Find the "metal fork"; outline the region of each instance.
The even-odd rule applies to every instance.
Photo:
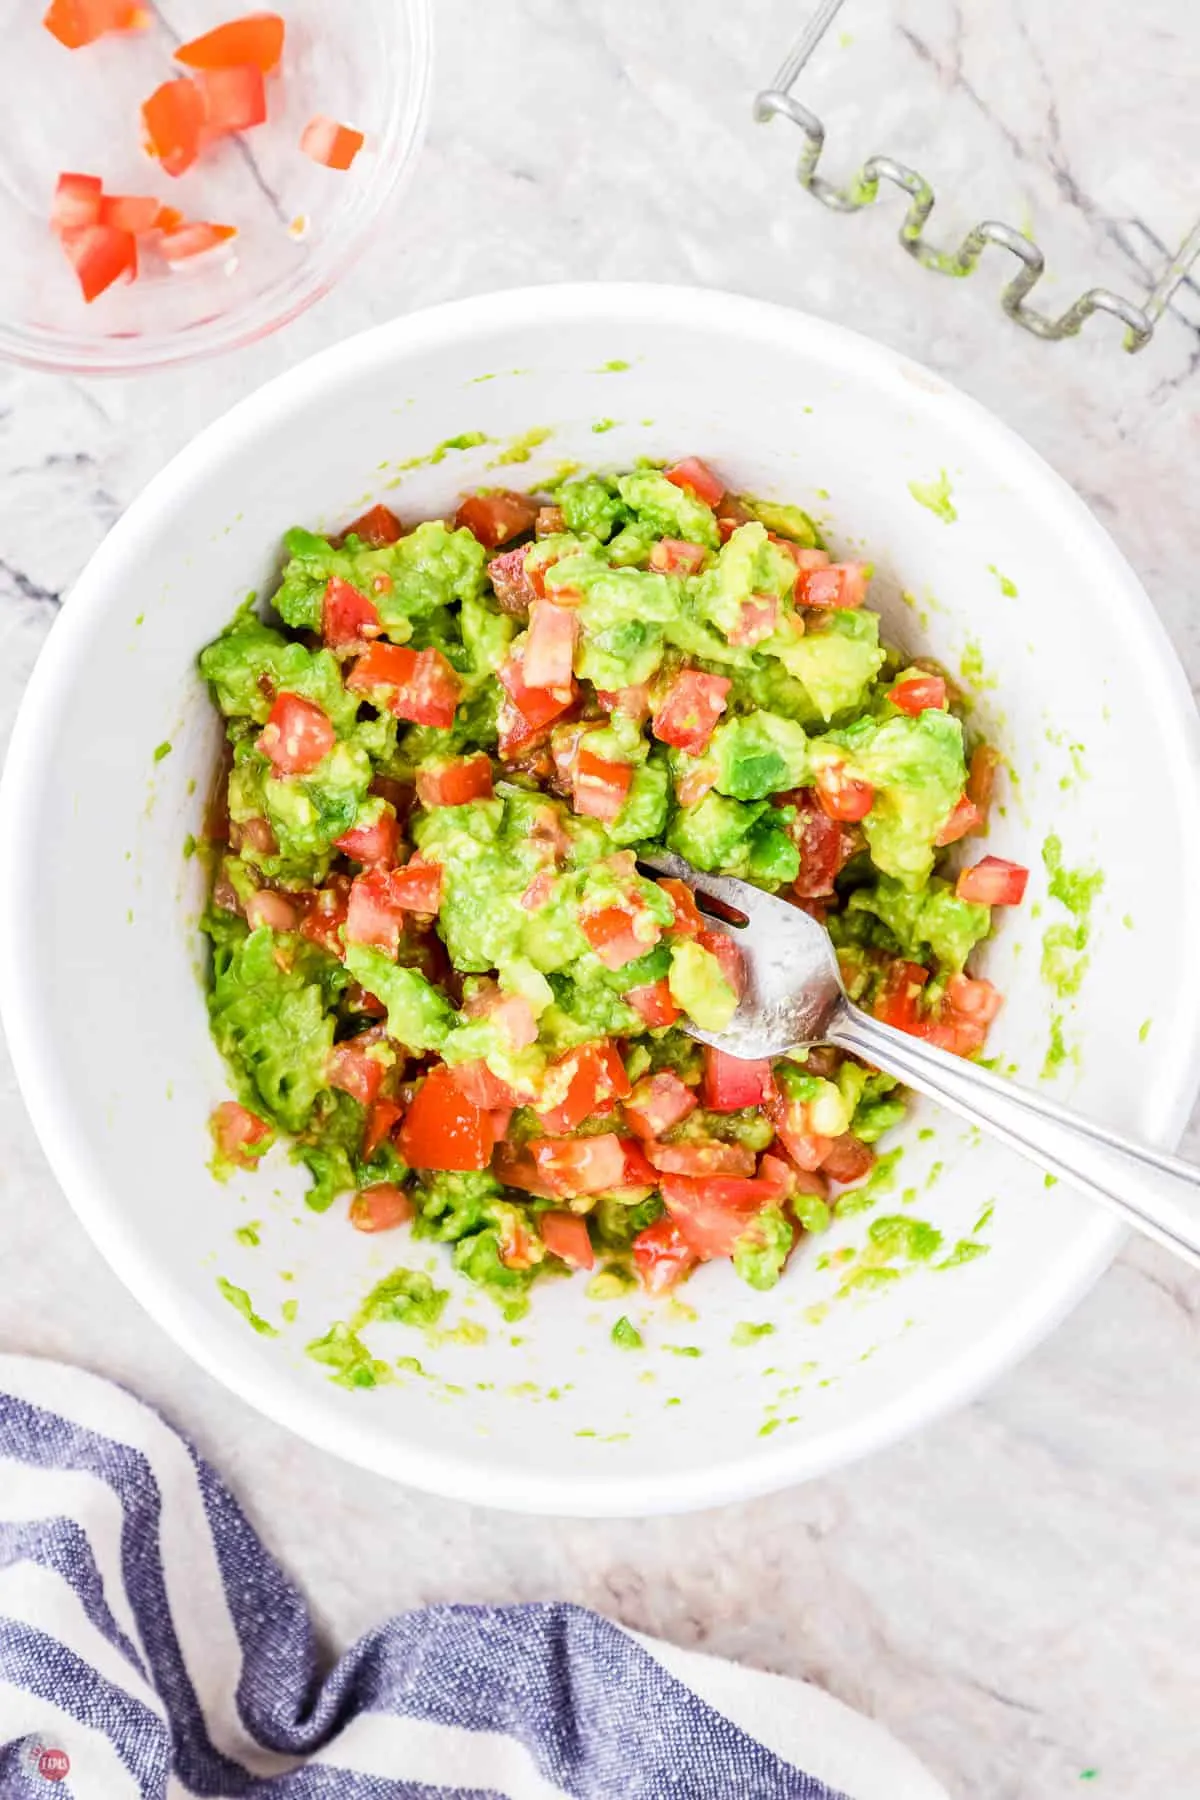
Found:
[[[929,1096],[1124,1218],[1131,1225],[1200,1267],[1200,1168],[1117,1135],[1028,1090],[872,1018],[847,998],[830,938],[822,926],[803,911],[739,879],[701,873],[679,857],[665,852],[638,857],[647,871],[683,880],[716,927],[732,935],[744,957],[748,980],[736,1012],[724,1032],[709,1032],[684,1020],[680,1027],[694,1038],[744,1060],[777,1056],[799,1047],[828,1044],[857,1057]]]

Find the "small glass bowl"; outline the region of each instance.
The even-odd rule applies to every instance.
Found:
[[[177,364],[256,341],[290,320],[328,291],[367,245],[416,158],[423,133],[432,62],[431,0],[358,0],[344,8],[323,0],[275,0],[287,26],[281,69],[268,78],[268,121],[209,148],[183,177],[173,180],[141,147],[140,103],[163,81],[187,72],[171,60],[173,47],[217,24],[211,0],[167,0],[144,32],[109,36],[76,51],[67,51],[41,26],[42,0],[0,0],[0,114],[6,121],[0,158],[0,356],[52,371],[129,374]],[[48,217],[60,171],[99,175],[107,193],[155,195],[190,218],[236,226],[237,237],[200,257],[170,267],[147,245],[136,282],[114,285],[88,306]],[[364,131],[367,142],[348,172],[334,172],[311,161],[298,147],[304,126],[317,113]],[[229,0],[220,17],[255,10],[255,0]]]

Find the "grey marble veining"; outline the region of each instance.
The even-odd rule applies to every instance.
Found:
[[[5,1274],[0,1344],[75,1360],[127,1380],[197,1437],[315,1604],[332,1649],[391,1610],[434,1599],[572,1598],[671,1639],[819,1681],[901,1734],[962,1800],[1055,1800],[1078,1793],[1128,1800],[1184,1800],[1200,1791],[1200,1524],[1198,1279],[1150,1248],[1132,1247],[1054,1337],[974,1406],[862,1466],[803,1489],[681,1521],[534,1524],[428,1499],[344,1467],[255,1417],[186,1362],[125,1294],[83,1236],[45,1168],[5,1064],[0,1090],[0,1196]],[[1044,348],[1003,322],[997,303],[1003,257],[962,283],[924,273],[896,247],[897,197],[854,219],[830,216],[794,188],[795,134],[752,124],[750,108],[803,16],[785,0],[733,7],[662,0],[438,0],[439,69],[428,144],[402,211],[346,286],[277,339],[215,365],[118,385],[0,371],[0,719],[3,731],[63,594],[110,524],[170,453],[249,387],[341,336],[399,311],[496,286],[584,277],[675,280],[742,290],[843,320],[929,362],[1009,420],[1081,491],[1140,573],[1193,679],[1200,678],[1199,536],[1194,497],[1200,454],[1200,306],[1192,293],[1143,355],[1128,359],[1103,320],[1075,344]],[[845,175],[875,149],[905,157],[931,176],[941,196],[929,234],[951,246],[976,218],[992,215],[1035,230],[1049,257],[1046,304],[1063,305],[1093,281],[1128,289],[1200,209],[1195,25],[1185,0],[1062,6],[991,0],[850,0],[803,89],[829,126],[829,168]]]

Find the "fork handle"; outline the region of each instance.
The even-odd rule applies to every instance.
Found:
[[[1122,1216],[1129,1224],[1200,1267],[1200,1168],[1118,1136],[1045,1098],[882,1023],[845,1001],[828,1027],[827,1041],[903,1081],[995,1136],[1015,1150]]]

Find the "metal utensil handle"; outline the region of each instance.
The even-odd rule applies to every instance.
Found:
[[[935,206],[935,189],[919,171],[889,155],[870,155],[849,182],[839,185],[819,173],[827,133],[820,117],[794,97],[792,90],[845,1],[821,0],[768,86],[755,97],[755,117],[764,124],[782,116],[798,128],[804,138],[795,176],[801,186],[828,208],[843,213],[856,212],[875,202],[885,181],[908,195],[909,205],[898,235],[903,248],[927,269],[954,276],[970,275],[991,245],[1005,249],[1021,264],[1003,290],[1000,304],[1012,320],[1042,340],[1055,341],[1075,336],[1093,314],[1104,311],[1125,324],[1124,349],[1134,353],[1150,342],[1156,325],[1185,281],[1197,293],[1188,273],[1200,257],[1200,221],[1192,228],[1140,303],[1105,287],[1091,287],[1056,317],[1026,302],[1045,271],[1045,255],[1027,233],[999,220],[985,220],[970,229],[954,249],[942,249],[925,238],[924,228]]]
[[[1043,1098],[872,1018],[846,1002],[828,1029],[828,1041],[896,1077],[986,1130],[1040,1166],[1104,1203],[1136,1228],[1200,1267],[1200,1168],[1118,1136]]]

